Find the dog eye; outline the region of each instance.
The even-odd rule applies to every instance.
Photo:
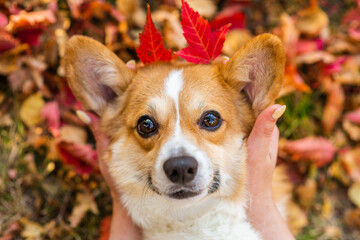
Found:
[[[141,137],[146,138],[148,138],[152,136],[158,132],[158,125],[155,120],[151,117],[147,115],[145,115],[140,117],[137,123],[137,131]]]
[[[206,130],[210,131],[214,131],[218,129],[221,125],[222,121],[221,117],[219,113],[215,111],[209,111],[204,113],[200,121],[200,127]]]

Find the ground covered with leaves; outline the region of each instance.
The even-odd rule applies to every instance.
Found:
[[[26,0],[0,1],[0,239],[105,239],[111,213],[111,197],[97,167],[97,157],[91,133],[74,112],[82,108],[68,88],[63,65],[64,47],[68,38],[75,34],[90,36],[102,42],[126,62],[134,59],[141,68],[135,50],[139,43],[139,35],[146,21],[146,1],[124,0],[113,1],[63,0]],[[300,207],[293,207],[296,217],[293,222],[297,239],[359,239],[360,233],[360,1],[350,0],[340,1],[260,0],[187,0],[190,6],[208,19],[213,30],[232,22],[223,49],[224,56],[230,56],[247,41],[257,34],[271,32],[279,36],[285,44],[287,57],[285,83],[278,102],[287,105],[287,110],[279,123],[280,135],[279,162],[287,167],[294,200]],[[180,0],[149,0],[155,25],[161,31],[166,47],[176,51],[187,47],[187,43],[183,36],[180,21]]]

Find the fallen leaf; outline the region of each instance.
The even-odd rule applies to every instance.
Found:
[[[297,46],[297,44],[299,40],[299,33],[296,27],[295,28],[295,23],[292,17],[291,17],[286,13],[282,13],[280,17],[280,26],[274,30],[274,33],[279,36],[279,37],[282,41],[284,44],[285,51],[287,58],[288,65],[292,66],[293,65],[295,64],[295,60],[297,53],[297,49],[293,46]]]
[[[83,0],[67,0],[68,5],[71,13],[72,17],[76,19],[76,18],[80,18],[80,8],[81,4],[85,1]]]
[[[66,124],[60,128],[60,137],[61,141],[64,141],[68,143],[81,144],[86,144],[87,137],[87,133],[85,129],[84,128]]]
[[[346,186],[350,185],[351,181],[349,177],[345,171],[345,170],[342,165],[339,161],[336,161],[332,163],[328,170],[329,175],[334,178],[335,178],[345,185]]]
[[[356,124],[360,124],[360,108],[357,109],[351,112],[346,113],[344,117],[344,119],[348,120]]]
[[[356,228],[360,229],[360,209],[347,209],[345,212],[344,217],[344,221],[348,226],[353,227],[358,227]]]
[[[291,201],[290,201],[287,207],[288,212],[287,217],[287,222],[291,231],[294,236],[298,235],[305,226],[308,226],[308,219],[306,214],[298,205]]]
[[[186,40],[183,35],[182,32],[181,24],[179,20],[179,16],[178,12],[174,13],[163,10],[158,10],[160,11],[156,11],[153,15],[153,18],[155,22],[163,22],[164,26],[163,30],[165,42],[167,43],[167,46],[180,49],[185,47],[187,43]]]
[[[116,0],[116,6],[118,10],[128,18],[131,18],[134,13],[139,9],[139,1],[129,0]]]
[[[104,19],[108,16],[109,16],[113,17],[116,21],[121,22],[125,20],[125,16],[122,15],[117,9],[113,7],[113,5],[108,2],[104,1],[87,1],[81,6],[83,10],[82,13],[82,18],[88,21],[89,20],[94,17],[100,19]]]
[[[0,29],[4,29],[8,23],[8,18],[2,13],[0,13]]]
[[[300,65],[301,64],[313,64],[317,62],[321,62],[328,63],[332,62],[335,60],[335,56],[325,51],[316,50],[318,51],[313,51],[305,53],[302,54],[296,57],[296,64]]]
[[[100,238],[99,236],[98,240],[108,240],[110,235],[111,223],[112,216],[108,216],[103,219],[102,220],[100,226]]]
[[[27,240],[34,240],[39,239],[44,232],[44,228],[38,223],[31,221],[26,218],[22,218],[18,221],[24,226],[24,230],[21,232],[21,236]]]
[[[321,208],[321,214],[322,218],[326,220],[330,220],[333,217],[334,213],[334,207],[333,202],[328,195],[325,195],[323,198],[323,202]]]
[[[352,149],[346,148],[340,149],[338,152],[340,161],[342,164],[345,170],[352,180],[357,181],[355,182],[360,182],[360,147],[359,147]]]
[[[28,126],[33,126],[38,124],[42,122],[41,112],[45,104],[45,103],[40,93],[36,93],[32,95],[25,99],[20,108],[19,114],[22,121]]]
[[[98,214],[98,209],[96,203],[92,194],[86,191],[83,193],[77,193],[76,198],[76,203],[69,218],[70,223],[71,227],[77,227],[79,224],[83,219],[86,213],[89,211],[96,215]]]
[[[238,29],[244,29],[245,27],[245,15],[241,12],[235,11],[233,12],[226,12],[226,14],[218,14],[210,23],[211,28],[212,30],[216,30],[220,28],[225,25],[230,24],[229,30]]]
[[[356,55],[356,56],[347,57],[345,62],[342,64],[341,69],[338,73],[333,75],[334,80],[342,84],[356,85],[360,85],[360,55]]]
[[[191,8],[198,12],[200,15],[206,18],[212,18],[215,13],[217,9],[217,8],[214,1],[212,0],[187,0],[187,2]],[[176,0],[176,5],[179,7],[183,4],[182,1],[178,0]]]
[[[11,49],[18,45],[19,45],[19,40],[13,37],[12,35],[5,31],[0,29],[0,53],[2,53]]]
[[[344,129],[350,138],[351,139],[355,141],[360,141],[360,126],[354,124],[348,120],[344,120],[342,124],[343,129]]]
[[[0,240],[11,240],[15,239],[18,234],[17,233],[20,229],[21,228],[19,223],[16,221],[17,222],[13,222],[8,225],[7,228],[4,229],[3,227],[2,232],[2,237],[1,235]]]
[[[349,198],[352,202],[353,203],[359,208],[360,208],[360,182],[355,182],[357,183],[352,184],[348,190],[348,194]]]
[[[342,239],[342,232],[340,228],[336,226],[326,226],[324,230],[324,233],[326,237],[333,239]]]
[[[150,5],[147,5],[147,21],[142,33],[139,35],[140,41],[140,45],[136,48],[136,52],[140,60],[144,63],[153,63],[159,61],[170,61],[172,57],[172,53],[171,50],[166,50],[166,49],[163,43],[163,40],[159,32],[155,27],[151,17]]]
[[[284,152],[289,155],[290,159],[294,161],[312,161],[316,163],[316,166],[321,167],[327,164],[332,161],[335,154],[335,148],[331,142],[327,139],[322,137],[307,137],[302,139],[296,140],[286,140],[280,142],[280,151]]]
[[[42,118],[46,120],[47,120],[47,122],[49,130],[53,135],[53,136],[57,137],[59,133],[60,123],[60,112],[58,103],[56,101],[52,101],[52,102],[45,103],[47,104],[43,107],[41,114]]]
[[[182,14],[181,12],[182,20],[181,22],[184,33],[184,36],[187,41],[189,46],[176,52],[176,56],[177,55],[185,59],[190,62],[197,63],[208,63],[214,60],[221,52],[225,38],[227,32],[228,32],[230,25],[226,25],[217,30],[212,32],[208,21],[202,18],[199,13],[194,11],[184,0],[182,0]]]
[[[15,15],[11,15],[9,18],[9,23],[6,27],[6,30],[11,33],[16,34],[24,43],[28,43],[31,46],[39,45],[38,38],[43,31],[45,27],[51,24],[55,23],[56,19],[54,12],[50,10],[43,10],[41,11],[36,11],[30,12],[22,11]]]
[[[238,50],[247,42],[253,38],[251,37],[253,37],[249,31],[244,29],[243,30],[237,29],[233,29],[235,30],[230,30],[226,37],[226,39],[224,43],[223,52],[226,56],[230,57]]]
[[[345,99],[345,95],[342,86],[338,83],[330,81],[328,81],[323,83],[325,92],[327,92],[328,95],[322,118],[322,124],[324,128],[325,132],[330,133],[334,127],[336,123],[341,116]]]
[[[300,205],[306,209],[307,209],[308,211],[311,206],[315,197],[317,190],[317,184],[315,180],[313,179],[307,179],[304,184],[297,187],[295,192],[299,200]]]
[[[297,71],[296,67],[293,65],[287,65],[286,64],[285,69],[284,83],[279,95],[279,96],[283,96],[297,90],[298,91],[305,92],[307,93],[311,91],[310,87],[307,85]]]
[[[318,38],[317,39],[311,40],[299,40],[296,44],[296,50],[297,54],[301,55],[302,54],[311,52],[315,51],[322,50],[324,45],[324,41],[322,39]]]
[[[60,142],[57,146],[57,148],[59,152],[61,157],[67,165],[68,164],[69,164],[75,167],[77,173],[80,174],[90,173],[95,169],[97,168],[97,152],[89,145]]]
[[[296,18],[296,26],[301,33],[314,37],[314,36],[318,36],[322,30],[328,26],[329,21],[328,17],[324,11],[319,8],[317,0],[310,0],[310,5],[309,7],[298,12]]]

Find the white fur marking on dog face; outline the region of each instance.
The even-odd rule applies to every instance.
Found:
[[[165,94],[173,100],[176,108],[176,123],[175,128],[168,140],[164,143],[159,152],[159,154],[155,164],[155,172],[153,182],[160,191],[161,192],[166,194],[173,189],[174,185],[168,178],[163,170],[163,165],[165,161],[171,157],[186,155],[194,157],[198,163],[198,171],[194,180],[194,185],[192,188],[193,191],[202,191],[202,196],[206,195],[207,191],[204,191],[211,181],[213,172],[210,159],[205,152],[200,149],[183,134],[180,124],[180,116],[179,103],[180,99],[179,95],[183,88],[184,80],[182,74],[183,70],[173,70],[165,80]],[[196,198],[192,198],[193,201]]]
[[[179,70],[175,70],[171,71],[169,75],[165,81],[165,91],[166,95],[172,98],[175,104],[176,110],[176,122],[175,133],[176,135],[180,134],[180,122],[179,101],[179,95],[183,88],[183,84],[184,80],[182,75],[183,69]]]

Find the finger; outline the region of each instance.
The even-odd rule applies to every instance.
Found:
[[[272,136],[270,144],[269,153],[270,158],[273,163],[274,167],[275,166],[277,159],[278,148],[279,138],[279,131],[276,125],[275,127]]]
[[[90,112],[86,112],[79,110],[77,111],[76,112],[77,116],[85,123],[88,125],[93,134],[96,141],[96,147],[98,151],[100,159],[102,157],[106,150],[109,143],[109,139],[106,136],[101,130],[100,126],[99,119],[96,115]]]
[[[282,106],[278,104],[269,107],[264,110],[258,117],[256,121],[252,131],[250,134],[248,141],[248,149],[249,153],[253,159],[264,159],[268,156],[269,152],[270,143],[271,143],[276,121],[284,112],[287,106]]]
[[[136,69],[136,64],[135,60],[129,60],[126,64],[126,65],[129,69],[134,70]]]

